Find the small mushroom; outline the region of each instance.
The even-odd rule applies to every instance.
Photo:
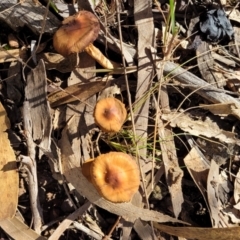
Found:
[[[82,171],[83,175],[94,185],[101,196],[110,201],[115,203],[124,202],[129,202],[137,191],[139,187],[140,183],[140,175],[137,163],[135,161],[130,155],[124,153],[118,152],[110,152],[110,153],[99,155],[95,160],[91,160],[83,164]]]
[[[100,25],[98,20],[94,14],[88,11],[80,11],[74,15],[67,18],[62,22],[63,25],[57,30],[53,37],[53,45],[55,50],[59,53],[65,57],[73,53],[78,53],[84,51],[84,50],[91,56],[100,64],[105,68],[112,69],[119,66],[112,62],[103,55],[100,50],[95,47],[92,43],[97,37],[100,30]]]
[[[113,133],[119,132],[123,124],[126,119],[127,113],[125,106],[121,101],[113,97],[108,97],[110,98],[105,98],[98,101],[95,107],[94,112],[94,118],[95,122],[100,128],[101,129],[106,132],[115,132]]]

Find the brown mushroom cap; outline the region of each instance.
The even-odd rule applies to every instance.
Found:
[[[102,100],[98,101],[95,107],[94,112],[94,118],[95,122],[103,131],[108,132],[119,132],[126,118],[127,114],[127,112],[124,104],[116,98],[110,97],[111,98],[100,99]]]
[[[127,154],[119,152],[110,152],[110,153],[99,155],[95,160],[91,162],[90,173],[91,171],[91,181],[96,188],[100,195],[112,202],[129,202],[138,189],[140,184],[140,175],[139,171],[138,166],[131,156]]]
[[[100,29],[100,25],[98,20],[94,14],[90,12],[86,11],[80,11],[74,15],[67,18],[62,22],[64,24],[56,32],[53,37],[53,45],[55,50],[62,55],[66,56],[72,53],[77,53],[82,51],[97,38]]]

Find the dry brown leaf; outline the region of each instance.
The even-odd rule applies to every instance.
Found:
[[[144,223],[140,220],[139,219],[135,221],[134,225],[134,229],[137,233],[140,238],[146,240],[152,240],[153,238],[152,234],[152,230],[149,224]],[[154,239],[156,239],[156,236],[154,236]]]
[[[66,177],[67,181],[71,183],[81,195],[85,196],[89,201],[106,210],[115,214],[123,217],[129,219],[137,219],[139,218],[145,221],[166,222],[175,222],[184,223],[184,222],[163,214],[159,212],[154,211],[137,207],[130,202],[124,203],[113,203],[106,200],[100,196],[97,191],[93,186],[83,175],[80,167],[77,167],[73,164],[77,162],[75,158],[68,138],[66,133],[67,129],[66,130],[66,126],[63,131],[62,137],[60,141],[61,155],[62,159],[61,160],[62,164],[63,174]]]
[[[162,117],[165,120],[170,122],[171,127],[176,127],[176,126],[180,128],[185,132],[187,132],[195,136],[203,136],[208,138],[212,138],[213,137],[225,143],[237,144],[240,145],[240,140],[236,138],[234,133],[233,132],[225,131],[219,128],[219,126],[208,117],[203,121],[204,120],[195,120],[193,119],[188,115],[184,113],[170,113],[168,114],[163,114]]]
[[[236,67],[236,62],[233,60],[226,57],[225,56],[226,54],[224,52],[220,54],[223,54],[221,55],[215,52],[212,52],[211,54],[214,60],[219,62],[219,63],[227,65],[229,67]],[[222,73],[224,77],[225,76],[226,76],[224,72]],[[218,64],[217,66],[219,66]]]
[[[27,48],[23,48],[21,49],[4,50],[1,50],[0,53],[0,63],[9,62],[15,61],[20,58],[21,59],[27,59]]]
[[[240,232],[240,227],[226,228],[206,228],[186,227],[174,227],[168,226],[161,224],[154,223],[154,227],[162,231],[171,235],[182,237],[189,239],[208,240],[239,240]]]
[[[199,189],[203,196],[208,207],[209,210],[206,191],[207,185],[207,178],[209,170],[209,167],[201,157],[197,150],[194,148],[192,148],[190,152],[188,154],[184,159],[184,162],[190,174],[196,185]]]
[[[78,63],[78,55],[76,54],[72,54],[66,58],[59,54],[51,53],[45,52],[47,53],[43,53],[37,54],[37,58],[38,60],[43,59],[44,62],[47,70],[55,69],[59,71],[60,72],[65,73],[73,71],[76,67]]]
[[[0,220],[13,217],[16,211],[17,206],[18,202],[18,177],[16,161],[16,157],[12,148],[9,141],[7,131],[10,127],[10,123],[5,110],[0,102],[0,146],[2,146],[0,149],[0,187],[1,191],[0,204]]]
[[[182,189],[182,181],[183,173],[182,169],[180,169],[178,162],[177,154],[172,131],[169,129],[164,128],[164,124],[160,119],[158,125],[159,139],[163,139],[163,141],[160,141],[160,145],[162,153],[162,159],[164,164],[165,170],[166,179],[171,198],[173,208],[174,216],[178,217],[182,209],[182,204],[184,201]]]
[[[62,90],[59,90],[48,95],[48,99],[50,103],[51,107],[55,107],[59,106],[63,104],[70,103],[74,101],[84,101],[98,92],[102,90],[103,90],[106,85],[106,82],[98,81],[94,82],[92,82],[81,84],[75,84],[68,87]]]
[[[234,206],[236,208],[239,210],[239,206],[238,205],[240,202],[240,169],[239,169],[235,179],[234,186],[234,198],[236,205],[236,207]]]
[[[220,190],[218,189],[219,183],[219,167],[215,161],[213,160],[212,159],[211,163],[207,181],[207,189],[208,203],[210,210],[212,225],[214,227],[220,227],[221,218],[220,217],[220,204],[218,192]]]
[[[226,11],[227,16],[229,16],[229,19],[237,22],[240,23],[240,14],[239,10],[235,9],[237,8],[232,8],[234,9],[231,9],[231,11]]]
[[[23,240],[45,240],[47,239],[39,235],[34,231],[26,225],[16,217],[12,218],[14,219],[10,219],[2,220],[0,222],[0,226],[12,239]]]
[[[234,114],[234,112],[238,111],[240,112],[239,108],[238,110],[235,104],[233,103],[220,103],[218,104],[204,105],[200,105],[201,108],[211,111],[214,115],[223,116],[227,116],[231,114]]]

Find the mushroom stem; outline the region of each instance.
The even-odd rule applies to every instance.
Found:
[[[85,48],[85,51],[97,61],[100,65],[106,69],[112,69],[121,67],[121,65],[112,61],[111,61],[103,55],[101,51],[92,44],[91,44]]]
[[[89,159],[89,160],[85,162],[82,166],[82,171],[83,175],[87,178],[89,182],[92,182],[91,177],[91,170],[92,164],[94,160],[95,159]]]

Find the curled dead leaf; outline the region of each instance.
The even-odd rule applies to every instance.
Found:
[[[0,142],[1,146],[5,146],[0,148],[0,187],[1,191],[0,204],[0,220],[11,218],[15,215],[16,210],[18,202],[18,175],[17,171],[16,158],[13,150],[10,143],[6,130],[10,128],[10,123],[8,118],[6,112],[1,103],[0,104]]]

